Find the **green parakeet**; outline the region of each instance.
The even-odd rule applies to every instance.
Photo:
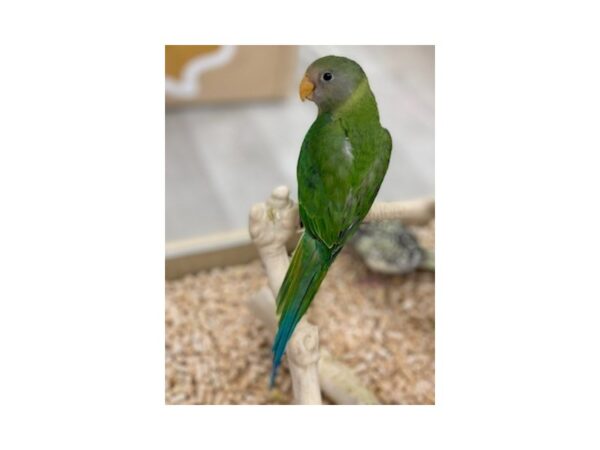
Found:
[[[392,145],[390,133],[381,126],[377,104],[364,71],[356,62],[344,57],[326,56],[315,61],[309,66],[300,85],[301,100],[309,99],[318,105],[318,115],[305,136],[300,153],[297,168],[299,211],[305,230],[295,250],[276,300],[279,325],[273,346],[273,364],[270,383],[272,387],[287,344],[297,324],[308,308],[329,268],[346,242],[355,232],[372,205],[388,167]]]

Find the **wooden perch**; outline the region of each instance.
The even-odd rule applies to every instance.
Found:
[[[349,368],[338,362],[324,349],[319,346],[318,328],[303,317],[296,328],[288,344],[286,353],[291,374],[295,404],[321,404],[321,388],[330,399],[339,404],[378,404],[377,399],[358,379]],[[266,270],[270,289],[263,288],[250,298],[249,307],[274,333],[277,326],[275,311],[275,298],[285,276],[289,263],[286,244],[295,234],[299,224],[298,207],[289,197],[289,190],[285,185],[274,189],[267,202],[254,205],[250,210],[249,230]],[[434,199],[425,199],[407,202],[378,203],[373,206],[364,221],[391,219],[395,218],[411,224],[426,224],[434,215]]]
[[[283,185],[273,190],[271,197],[264,203],[254,205],[250,211],[249,230],[266,270],[272,295],[276,296],[282,283],[289,264],[289,259],[285,245],[288,240],[292,237],[298,225],[298,208],[289,198],[289,189]],[[288,344],[286,352],[291,373],[295,402],[299,404],[321,404],[321,394],[318,377],[318,368],[317,364],[319,359],[318,328],[302,319],[297,326]],[[273,319],[273,325],[275,325],[275,304],[273,299],[269,314]]]
[[[373,205],[363,222],[368,222],[393,219],[401,220],[404,225],[423,225],[427,223],[434,217],[435,211],[435,203],[433,198],[426,198],[407,201],[387,202],[380,202]]]

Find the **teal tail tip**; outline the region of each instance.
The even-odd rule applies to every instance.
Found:
[[[275,381],[277,373],[278,366],[275,365],[274,364],[271,372],[269,384],[269,388],[270,390],[274,388],[275,384]]]

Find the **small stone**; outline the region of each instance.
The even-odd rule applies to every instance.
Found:
[[[368,267],[375,272],[387,274],[405,274],[414,271],[424,259],[425,254],[419,245],[415,236],[411,233],[397,220],[384,221],[362,224],[351,242]]]

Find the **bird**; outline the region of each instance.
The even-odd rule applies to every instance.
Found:
[[[315,60],[306,70],[299,87],[300,99],[313,101],[318,107],[318,115],[307,132],[302,143],[297,165],[298,200],[299,214],[305,230],[294,251],[287,271],[276,299],[278,326],[272,349],[273,356],[270,387],[274,387],[277,372],[288,342],[301,318],[306,312],[333,262],[348,240],[356,231],[372,205],[388,169],[392,147],[392,136],[381,124],[376,100],[365,73],[359,64],[346,57],[330,55]]]

